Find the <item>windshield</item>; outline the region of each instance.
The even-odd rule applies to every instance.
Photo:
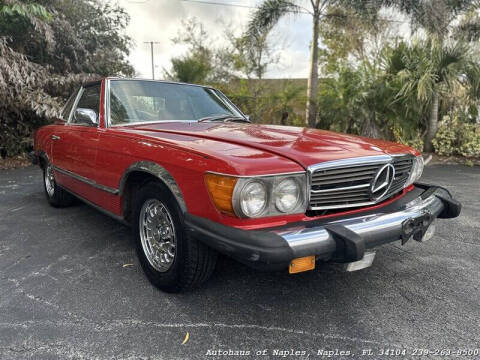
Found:
[[[118,125],[141,122],[160,121],[194,121],[221,114],[230,115],[234,117],[244,117],[221,92],[210,88],[181,84],[136,80],[111,80],[110,85],[110,125]]]

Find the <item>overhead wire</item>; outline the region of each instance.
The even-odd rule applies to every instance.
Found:
[[[226,3],[214,1],[204,0],[177,0],[181,2],[186,2],[194,4],[213,5],[218,6],[233,7],[251,9],[259,9],[258,6],[238,4],[234,3]],[[408,25],[409,21],[384,18],[379,18],[380,21],[395,23],[404,23]],[[137,4],[144,4],[149,2],[151,0],[137,1],[131,0],[127,0],[127,2]],[[290,11],[288,12],[296,13],[312,15],[312,13],[306,10],[301,10],[299,11]],[[348,15],[329,14],[325,14],[322,16],[331,17],[348,17]]]

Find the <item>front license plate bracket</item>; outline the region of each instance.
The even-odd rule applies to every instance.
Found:
[[[404,220],[402,224],[402,230],[401,241],[403,245],[413,238],[417,241],[421,241],[428,228],[435,218],[432,215],[429,211],[424,211],[423,214],[417,217]]]

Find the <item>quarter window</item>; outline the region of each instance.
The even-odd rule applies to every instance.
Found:
[[[101,89],[100,85],[94,85],[85,88],[77,105],[76,110],[80,109],[84,109],[93,110],[96,114],[96,120],[98,124],[100,105],[100,89]],[[70,123],[74,123],[80,124],[83,122],[74,116],[73,116]]]
[[[61,117],[64,121],[68,121],[69,119],[70,114],[75,102],[76,98],[78,94],[78,90],[77,90],[70,96],[62,111],[61,116]]]

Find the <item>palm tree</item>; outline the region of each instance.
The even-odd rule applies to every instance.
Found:
[[[421,0],[417,1],[405,0],[380,0],[377,4],[397,8],[411,18],[412,30],[423,29],[429,40],[414,45],[409,49],[410,56],[415,54],[419,56],[414,62],[420,68],[425,65],[425,74],[417,73],[418,78],[407,81],[404,93],[415,88],[417,92],[417,97],[431,106],[424,146],[425,151],[433,151],[432,140],[435,136],[438,126],[438,112],[441,99],[446,91],[452,91],[455,84],[459,83],[463,79],[476,80],[466,75],[476,72],[465,67],[471,57],[470,46],[474,42],[480,40],[480,18],[477,13],[480,6],[478,0]],[[424,57],[425,62],[419,58]]]
[[[404,100],[410,97],[417,101],[428,109],[429,116],[426,122],[426,131],[423,151],[430,152],[434,151],[432,141],[438,129],[439,108],[442,99],[457,91],[460,87],[466,89],[472,94],[476,93],[477,83],[478,65],[473,59],[472,54],[467,44],[461,41],[455,41],[441,42],[430,37],[426,40],[418,40],[409,45],[402,43],[394,49],[388,60],[387,73],[396,76],[400,79],[402,86],[397,98],[399,100]]]
[[[249,23],[248,34],[250,38],[255,39],[271,29],[282,17],[288,14],[292,14],[305,13],[311,15],[313,20],[313,37],[311,45],[310,66],[310,71],[308,80],[306,114],[306,125],[310,127],[315,127],[317,116],[317,105],[316,101],[318,90],[318,62],[319,50],[318,46],[319,40],[319,26],[321,18],[327,8],[332,5],[336,4],[340,0],[310,0],[311,8],[305,8],[299,5],[301,1],[277,0],[265,0],[254,13]]]

